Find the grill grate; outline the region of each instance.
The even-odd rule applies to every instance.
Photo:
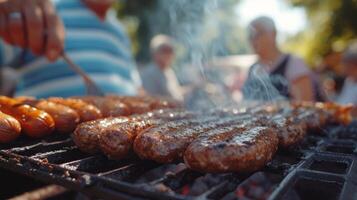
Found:
[[[101,154],[91,155],[80,152],[68,136],[58,135],[40,140],[33,140],[29,141],[23,138],[11,144],[0,145],[0,166],[19,173],[33,177],[42,181],[61,185],[81,192],[91,197],[109,199],[119,198],[124,199],[220,199],[228,200],[243,199],[339,199],[348,200],[357,198],[357,122],[347,127],[327,127],[324,134],[309,134],[299,146],[290,150],[278,151],[273,160],[262,170],[251,174],[237,174],[233,173],[219,174],[206,174],[192,171],[186,168],[184,164],[179,162],[171,164],[162,165],[149,161],[142,161],[133,155],[126,159],[118,161],[109,160]]]

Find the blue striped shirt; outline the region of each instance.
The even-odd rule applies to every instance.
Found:
[[[117,20],[114,11],[109,11],[105,21],[101,21],[98,17],[79,0],[54,0],[58,15],[62,18],[66,29],[65,50],[75,63],[82,67],[104,92],[126,95],[135,95],[140,84],[139,76],[130,51],[130,42],[122,27]],[[23,59],[24,63],[19,71],[19,79],[15,95],[28,95],[40,98],[52,96],[61,96],[66,97],[76,95],[84,95],[86,90],[82,79],[72,71],[62,58],[51,64],[45,57],[38,57],[34,56],[30,53],[26,53]],[[21,51],[19,48],[10,47],[2,43],[0,50],[0,62],[4,65],[17,57]]]

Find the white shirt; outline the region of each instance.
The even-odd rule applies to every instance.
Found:
[[[169,96],[175,99],[179,100],[183,100],[183,96],[180,85],[179,84],[176,76],[173,70],[169,67],[162,71],[159,67],[152,63],[144,68],[144,69],[140,71],[140,73],[144,89],[150,94],[154,95]]]
[[[357,82],[347,78],[343,86],[342,91],[338,97],[337,100],[338,103],[343,104],[347,104],[351,103],[355,105],[357,105]]]
[[[298,79],[299,78],[306,75],[311,75],[311,72],[306,65],[302,59],[298,57],[291,54],[290,53],[290,57],[288,61],[285,73],[285,78],[291,83]],[[283,54],[277,61],[276,63],[272,65],[272,67],[260,63],[260,65],[265,71],[269,73],[275,70],[281,63],[287,55],[288,54]]]

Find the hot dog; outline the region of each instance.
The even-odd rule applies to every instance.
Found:
[[[15,100],[1,95],[0,100],[0,110],[6,114],[10,115],[19,121],[21,125],[22,131],[28,136],[37,138],[42,136],[47,135],[53,132],[55,125],[53,118],[46,112],[38,109],[29,105],[23,104]]]
[[[37,108],[45,111],[51,115],[55,122],[55,128],[56,132],[61,133],[71,133],[76,127],[79,122],[80,118],[78,113],[76,111],[69,107],[63,105],[48,101],[44,100],[42,100],[37,103],[36,103],[35,107]]]
[[[21,127],[20,122],[13,117],[2,112],[0,112],[0,143],[6,143],[14,140],[20,135],[21,131]]]
[[[96,107],[93,105],[87,103],[82,100],[79,99],[67,98],[66,99],[57,97],[51,97],[53,98],[48,98],[48,102],[49,101],[60,104],[66,106],[67,106],[73,109],[78,113],[80,118],[80,122],[83,122],[97,119],[102,118],[102,114],[100,110]]]
[[[38,100],[34,98],[28,97],[17,97],[16,100],[29,105],[35,107],[48,113],[51,115],[55,122],[55,131],[59,133],[71,133],[76,127],[76,126],[79,122],[80,118],[77,112],[73,109],[67,106],[42,99],[43,100]]]
[[[103,97],[95,96],[85,96],[83,97],[74,97],[74,98],[83,100],[84,101],[97,107],[102,113],[103,117],[112,117],[127,116],[131,114],[130,109],[127,104],[125,104],[120,100]]]

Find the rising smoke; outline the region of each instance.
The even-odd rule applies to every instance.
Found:
[[[159,32],[163,25],[165,33],[171,35],[176,41],[183,51],[179,57],[177,64],[180,68],[178,69],[179,79],[186,81],[187,77],[191,77],[191,82],[196,82],[197,88],[188,99],[188,107],[199,109],[215,106],[216,107],[234,104],[228,90],[222,80],[225,77],[220,77],[215,71],[209,70],[209,64],[215,57],[228,54],[226,36],[232,30],[225,26],[222,20],[231,20],[236,18],[232,12],[228,19],[223,17],[234,6],[236,1],[228,0],[160,0],[157,7],[156,14],[151,21],[154,32]],[[268,80],[265,75],[254,71],[253,74],[265,87],[254,87],[249,89],[257,100],[270,100],[281,99],[279,93]],[[159,29],[155,31],[155,26]],[[237,46],[242,45],[237,42]]]

